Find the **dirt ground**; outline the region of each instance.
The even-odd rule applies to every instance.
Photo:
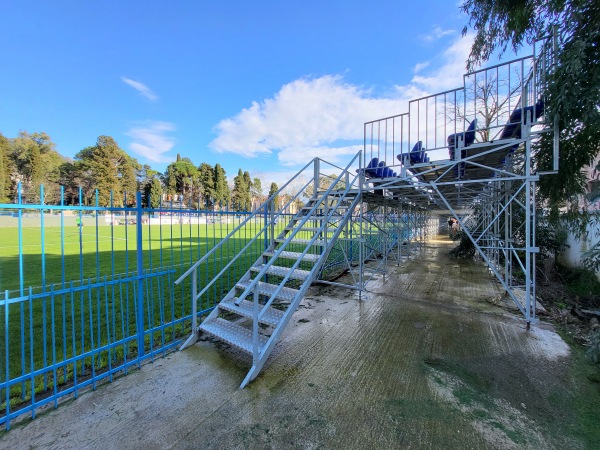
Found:
[[[237,389],[249,367],[249,359],[223,344],[204,339],[189,349],[171,354],[132,373],[22,423],[0,436],[0,448],[13,450],[30,448],[49,449],[315,449],[487,449],[491,448],[572,449],[598,448],[600,388],[584,376],[589,368],[578,352],[567,345],[550,325],[542,322],[526,332],[523,320],[503,304],[501,288],[481,263],[448,259],[451,242],[440,236],[408,260],[388,266],[388,274],[373,281],[360,300],[356,292],[329,286],[311,288],[259,377],[243,390]]]

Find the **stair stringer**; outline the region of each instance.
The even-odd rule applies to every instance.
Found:
[[[310,216],[302,215],[302,208],[290,221],[269,247],[261,254],[239,280],[238,283],[252,281],[252,268],[258,267],[260,264],[267,263],[265,253],[274,252],[277,245],[276,240],[285,238],[290,233],[294,234],[289,225],[310,220]],[[222,303],[235,298],[238,288],[234,285],[223,298],[220,303]],[[203,323],[212,321],[217,318],[220,312],[218,307],[216,307],[207,315],[203,321]],[[317,206],[323,199],[318,198],[311,198],[306,202],[305,207],[314,202]],[[285,249],[285,244],[283,244],[281,250]]]
[[[259,352],[258,357],[253,360],[252,366],[239,388],[243,388],[258,375],[280,337],[310,286],[316,279],[331,250],[335,245],[338,238],[344,227],[352,217],[352,213],[361,200],[360,195],[356,195],[351,205],[347,207],[346,213],[342,217],[340,224],[324,249],[319,258],[311,270],[311,274],[302,284],[294,299],[290,304],[284,315],[269,338],[265,346]],[[326,229],[330,216],[324,218],[322,227]],[[310,245],[305,248],[303,254],[307,252]],[[336,211],[333,208],[331,215]]]

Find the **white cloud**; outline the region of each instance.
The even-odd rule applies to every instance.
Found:
[[[158,96],[149,88],[144,84],[138,81],[133,80],[126,77],[122,75],[121,79],[124,83],[135,89],[137,91],[143,96],[152,101],[157,100]]]
[[[469,54],[473,40],[473,36],[469,35],[463,38],[458,38],[453,41],[449,48],[444,51],[439,57],[444,63],[432,71],[427,75],[415,75],[412,80],[410,86],[418,86],[422,89],[430,93],[438,92],[462,86],[462,78],[465,71],[466,60]]]
[[[422,71],[423,69],[427,68],[430,64],[429,60],[425,62],[416,64],[414,68],[413,69],[414,73],[418,73]]]
[[[362,146],[356,145],[337,147],[327,146],[303,147],[290,147],[282,149],[278,154],[278,158],[281,164],[285,166],[295,166],[307,163],[315,157],[324,157],[328,162],[344,166],[349,162],[352,157],[362,150]]]
[[[175,144],[175,139],[166,134],[177,129],[173,123],[156,121],[158,122],[149,122],[133,127],[129,130],[125,134],[134,140],[130,145],[130,149],[135,153],[151,161],[160,163],[167,162],[172,158],[163,155],[172,149]]]
[[[309,154],[315,157],[317,148],[330,149],[322,146],[341,140],[361,140],[364,122],[383,115],[393,115],[404,108],[406,102],[399,98],[373,98],[367,90],[344,82],[341,76],[329,75],[317,78],[301,78],[285,85],[281,89],[273,98],[254,103],[235,116],[222,121],[216,126],[217,136],[210,145],[218,152],[230,152],[250,157],[275,151],[284,152],[280,159],[283,163],[291,161],[290,153],[312,149]]]
[[[215,126],[217,136],[209,145],[216,151],[222,153],[228,152],[251,158],[260,155],[276,153],[281,165],[290,167],[304,164],[317,156],[329,161],[345,162],[363,146],[363,123],[373,120],[408,112],[408,100],[461,86],[465,63],[473,38],[455,38],[448,49],[431,61],[421,62],[415,66],[415,75],[409,84],[396,86],[385,96],[376,96],[368,89],[348,83],[339,75],[328,75],[316,78],[301,78],[284,85],[272,98],[256,101],[236,115],[223,120]]]
[[[422,36],[423,41],[430,43],[438,40],[444,37],[449,36],[455,34],[456,31],[452,29],[445,30],[438,26],[437,26],[427,34]]]

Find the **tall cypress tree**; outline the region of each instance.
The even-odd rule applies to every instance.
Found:
[[[241,169],[238,170],[238,175],[234,177],[233,182],[233,189],[231,193],[232,203],[232,209],[236,211],[243,211],[243,195],[244,185],[243,174]]]
[[[217,163],[214,168],[214,198],[215,204],[220,204],[222,207],[228,203],[230,199],[230,193],[229,188],[227,183],[226,174],[225,170]]]
[[[211,165],[206,163],[202,163],[199,167],[199,181],[200,195],[202,196],[203,202],[205,207],[209,208],[213,207],[212,206],[211,200],[214,199],[215,188],[214,181],[214,169]]]
[[[252,203],[251,202],[251,193],[250,193],[252,182],[250,175],[248,171],[243,172],[244,189],[245,187],[243,202],[245,211],[250,211]]]
[[[272,182],[270,187],[269,194],[269,198],[273,195],[279,190],[278,185],[274,182]],[[274,206],[274,211],[277,211],[279,208],[279,196],[277,195],[273,198],[272,202]]]
[[[11,173],[9,153],[10,148],[8,139],[0,133],[0,203],[7,203],[11,200],[9,198],[11,185],[11,181],[10,177]]]

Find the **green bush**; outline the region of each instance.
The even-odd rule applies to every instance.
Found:
[[[600,282],[594,272],[586,268],[581,267],[579,268],[572,268],[564,271],[564,275],[566,284],[570,292],[575,295],[585,298],[590,298],[598,297],[600,292]]]

